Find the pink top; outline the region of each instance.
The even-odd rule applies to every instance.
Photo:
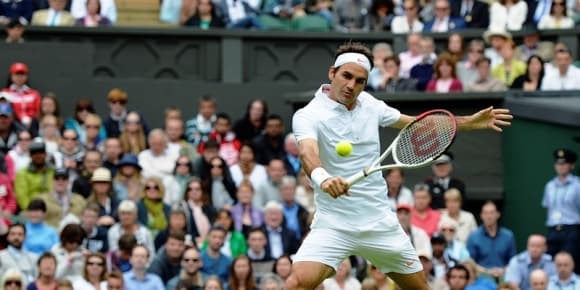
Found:
[[[428,208],[425,218],[419,217],[413,208],[413,212],[412,210],[411,224],[422,229],[431,237],[437,230],[441,215],[439,211],[436,211],[430,208]]]

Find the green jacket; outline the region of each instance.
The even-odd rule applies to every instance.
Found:
[[[230,248],[232,256],[232,260],[233,259],[241,255],[246,255],[247,253],[247,245],[244,237],[242,233],[234,230],[235,231],[228,232],[231,234],[229,242],[230,244]],[[206,238],[202,246],[202,250],[206,250],[208,246],[208,242]]]
[[[30,201],[37,197],[41,194],[51,192],[54,173],[55,169],[50,166],[39,172],[32,164],[28,167],[20,170],[16,173],[15,184],[15,190],[17,202],[21,210],[26,210]]]

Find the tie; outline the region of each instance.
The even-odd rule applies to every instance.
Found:
[[[49,26],[56,26],[56,21],[57,23],[56,19],[57,21],[58,12],[55,11],[53,14],[53,18],[52,16],[50,23],[49,21]]]

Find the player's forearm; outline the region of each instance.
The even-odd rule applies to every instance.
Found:
[[[302,167],[305,172],[307,176],[311,176],[312,171],[316,168],[321,167],[322,167],[322,165],[319,157],[318,154],[314,154],[313,152],[301,152],[300,155],[301,163]]]

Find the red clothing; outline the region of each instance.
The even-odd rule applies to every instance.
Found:
[[[226,133],[223,137],[214,130],[208,135],[208,139],[217,141],[220,146],[219,149],[219,156],[225,160],[228,166],[230,166],[237,163],[239,158],[239,152],[241,148],[241,143],[236,137],[235,133],[231,132]],[[202,141],[199,146],[198,150],[200,154],[204,154],[203,153],[205,145]]]
[[[413,208],[413,212],[412,210],[411,224],[422,229],[431,237],[437,230],[441,215],[440,212],[429,208],[427,211],[425,218],[419,216]]]
[[[13,188],[12,183],[8,175],[0,173],[0,211],[11,214],[15,214],[17,209],[17,205]],[[10,224],[10,220],[7,218],[2,218],[0,221],[8,225]]]
[[[463,90],[461,81],[457,79],[452,79],[452,81],[449,88],[449,92],[462,92]],[[431,79],[427,85],[426,90],[428,92],[436,92],[436,89],[437,79]]]
[[[14,85],[12,85],[2,91],[10,93],[11,97],[11,101],[13,109],[19,121],[26,123],[24,119],[30,120],[38,117],[40,113],[41,103],[41,96],[39,92],[25,85],[25,86],[19,88]]]

